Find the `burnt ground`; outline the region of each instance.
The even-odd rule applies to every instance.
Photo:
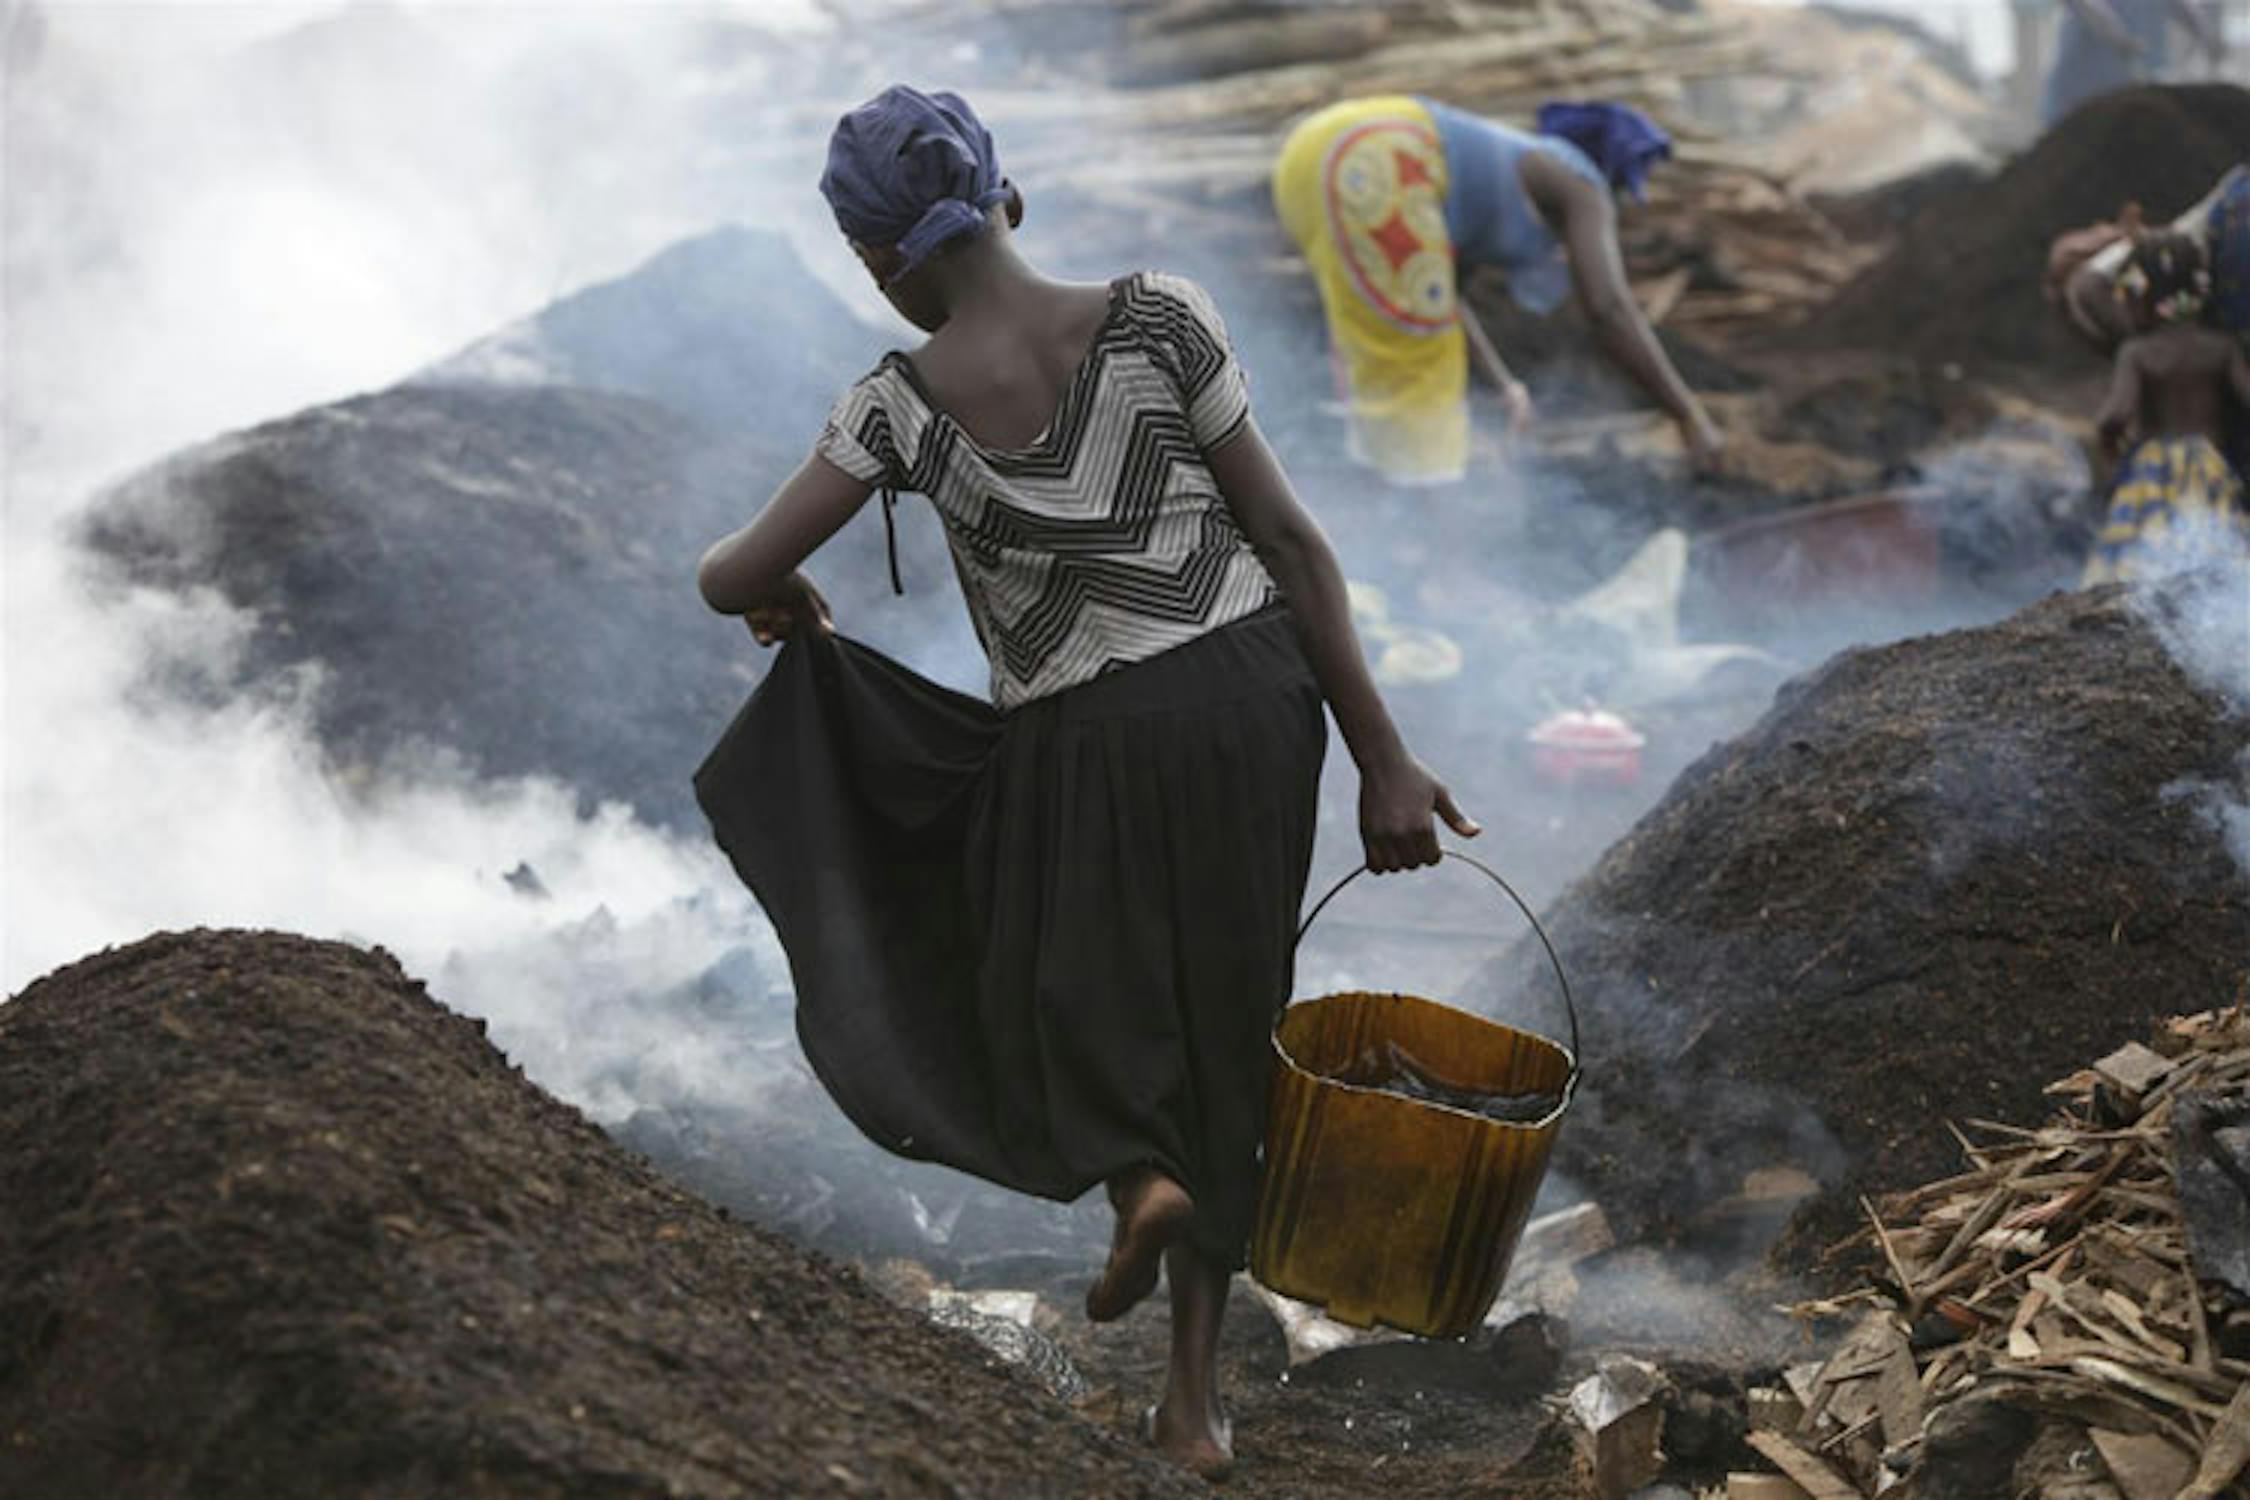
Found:
[[[2238,802],[2249,724],[2192,684],[2124,593],[2114,588],[2059,595],[1999,624],[1848,652],[1786,687],[1751,731],[1706,753],[1551,911],[1550,930],[1571,968],[1584,1022],[1589,1085],[1558,1146],[1558,1168],[1582,1180],[1628,1234],[1691,1235],[1699,1208],[1727,1197],[1752,1168],[1794,1161],[1828,1188],[1797,1220],[1791,1250],[1801,1260],[1854,1223],[1857,1195],[1943,1176],[1956,1160],[1945,1119],[2040,1119],[2042,1084],[2146,1032],[2153,1017],[2227,1002],[2250,970],[2250,893],[2198,788],[2221,787]],[[1522,950],[1484,976],[1484,1002],[1515,1014],[1539,970]],[[2165,613],[2234,582],[2221,573],[2160,593],[2150,607]]]
[[[1222,1339],[1223,1387],[1236,1427],[1238,1465],[1226,1491],[1252,1497],[1357,1496],[1393,1491],[1414,1496],[1493,1495],[1555,1500],[1592,1492],[1561,1400],[1602,1354],[1625,1353],[1651,1361],[1667,1375],[1666,1479],[1689,1486],[1719,1481],[1727,1471],[1758,1464],[1744,1443],[1743,1391],[1776,1378],[1779,1365],[1804,1357],[1811,1344],[1780,1316],[1746,1317],[1741,1303],[1757,1300],[1761,1312],[1785,1292],[1739,1280],[1721,1296],[1707,1283],[1689,1285],[1689,1263],[1627,1248],[1579,1265],[1583,1288],[1564,1315],[1540,1316],[1454,1344],[1409,1340],[1355,1346],[1291,1368],[1280,1328],[1243,1278],[1237,1280]],[[1066,1312],[1042,1320],[1093,1388],[1079,1407],[1088,1418],[1123,1436],[1133,1435],[1163,1382],[1168,1326],[1160,1295],[1117,1325],[1097,1328]],[[1040,1288],[1044,1307],[1071,1309],[1090,1278],[1081,1274]]]
[[[1414,1495],[1489,1495],[1558,1500],[1587,1493],[1568,1432],[1541,1398],[1558,1379],[1532,1380],[1531,1389],[1500,1390],[1515,1372],[1486,1352],[1453,1345],[1413,1347],[1407,1359],[1370,1382],[1348,1373],[1288,1372],[1286,1346],[1274,1319],[1238,1278],[1223,1336],[1221,1358],[1229,1409],[1236,1426],[1237,1468],[1224,1487],[1226,1493],[1254,1497],[1361,1496],[1391,1489]],[[1162,1390],[1168,1338],[1162,1291],[1115,1328],[1097,1328],[1069,1315],[1056,1326],[1056,1339],[1095,1387],[1081,1408],[1089,1420],[1125,1438],[1138,1432],[1147,1406]]]
[[[0,1009],[0,1449],[0,1495],[362,1495],[1185,1494],[1201,1487],[1080,1419],[968,1341],[895,1307],[851,1273],[725,1215],[666,1181],[519,1074],[470,1021],[441,1007],[384,954],[274,933],[165,933],[58,970]]]
[[[84,1495],[1173,1495],[1204,1490],[1140,1449],[1141,1414],[1161,1390],[1168,1327],[1161,1294],[1119,1324],[1095,1328],[1076,1313],[1092,1263],[1039,1279],[1042,1328],[1086,1380],[1072,1406],[914,1310],[929,1274],[861,1276],[690,1196],[521,1075],[470,1020],[446,1009],[386,953],[277,933],[203,930],[158,935],[58,970],[0,1008],[0,1281],[0,1495]],[[1632,1349],[1662,1362],[1675,1388],[1665,1446],[1687,1481],[1742,1465],[1740,1389],[1773,1369],[1772,1339],[1712,1367],[1677,1351],[1710,1344],[1687,1320],[1698,1301],[1635,1250],[1582,1264],[1586,1288],[1568,1316],[1462,1344],[1397,1343],[1291,1370],[1278,1323],[1238,1280],[1221,1353],[1240,1460],[1228,1490],[1245,1496],[1488,1495],[1554,1500],[1585,1493],[1584,1473],[1555,1398],[1590,1368],[1594,1350]]]

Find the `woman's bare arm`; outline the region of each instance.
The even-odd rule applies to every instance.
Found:
[[[1459,298],[1458,313],[1471,356],[1471,361],[1497,389],[1515,382],[1515,377],[1502,359],[1481,322],[1472,309],[1464,292]]]
[[[1287,477],[1254,420],[1246,419],[1233,435],[1205,456],[1232,512],[1290,606],[1314,673],[1361,775],[1360,820],[1366,863],[1377,873],[1435,863],[1439,855],[1433,812],[1461,836],[1474,836],[1480,828],[1456,806],[1449,792],[1406,748],[1380,696],[1351,623],[1344,577],[1324,534],[1298,500]]]
[[[797,568],[865,503],[874,488],[816,454],[806,460],[748,525],[713,544],[704,554],[698,567],[698,586],[707,605],[721,613],[751,616],[751,626],[763,643],[786,634],[790,618],[802,612],[826,626],[827,606]]]
[[[1715,468],[1724,439],[1672,364],[1631,293],[1618,244],[1615,209],[1608,192],[1539,153],[1529,153],[1520,167],[1526,187],[1549,222],[1559,222],[1580,304],[1609,356],[1679,425],[1692,461],[1701,472]]]
[[[1527,389],[1504,362],[1474,310],[1464,296],[1459,299],[1458,314],[1474,363],[1483,371],[1498,393],[1508,418],[1510,436],[1521,435],[1532,419],[1532,403]]]

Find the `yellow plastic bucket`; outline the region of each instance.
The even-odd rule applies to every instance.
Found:
[[[1292,1004],[1274,1029],[1275,1055],[1262,1185],[1250,1256],[1251,1272],[1263,1285],[1357,1327],[1380,1324],[1427,1337],[1462,1337],[1479,1326],[1500,1291],[1579,1077],[1577,1021],[1560,961],[1528,906],[1496,872],[1466,855],[1445,854],[1487,876],[1524,913],[1555,969],[1570,1024],[1570,1046],[1411,995],[1350,992]],[[1300,941],[1323,910],[1364,868],[1347,875],[1316,904],[1299,933]],[[1391,1064],[1405,1068],[1394,1079],[1352,1082]],[[1529,1118],[1493,1118],[1489,1101],[1502,1101]]]

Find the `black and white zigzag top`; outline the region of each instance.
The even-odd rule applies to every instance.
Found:
[[[1250,413],[1246,383],[1215,306],[1199,285],[1175,276],[1140,272],[1112,284],[1109,312],[1044,433],[1023,449],[984,448],[930,401],[907,357],[893,352],[836,403],[817,452],[856,479],[928,496],[942,517],[976,629],[992,665],[992,700],[1004,711],[1162,652],[1259,610],[1274,598],[1274,588],[1221,495],[1203,456],[1233,434]]]

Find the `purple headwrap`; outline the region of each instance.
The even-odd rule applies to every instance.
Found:
[[[1629,192],[1636,201],[1645,201],[1645,179],[1653,163],[1672,156],[1672,139],[1645,114],[1627,105],[1595,102],[1557,102],[1542,105],[1537,114],[1537,131],[1564,139],[1580,149],[1602,172],[1614,189]]]
[[[925,93],[896,83],[840,119],[832,135],[820,187],[846,237],[866,247],[896,247],[905,260],[893,281],[906,275],[947,242],[984,228],[986,211],[1007,198],[1008,186],[999,173],[993,140],[965,100],[950,92]]]

